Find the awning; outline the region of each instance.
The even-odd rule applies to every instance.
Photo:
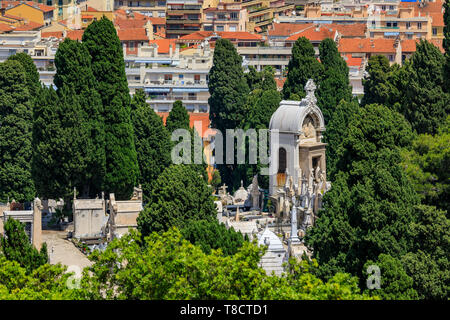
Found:
[[[168,88],[144,88],[145,92],[159,92],[163,93],[170,92],[170,89]]]
[[[132,61],[136,63],[152,63],[167,64],[171,64],[172,62],[172,60],[133,60],[129,59],[131,60],[125,60],[128,61]]]
[[[208,91],[208,88],[175,88],[174,87],[173,92],[184,92],[191,93],[204,92]]]

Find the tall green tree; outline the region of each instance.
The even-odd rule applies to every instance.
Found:
[[[39,92],[40,86],[41,88],[39,74],[35,65],[31,57],[27,53],[21,52],[11,56],[6,60],[14,60],[20,62],[24,69],[25,70],[27,86],[31,97],[35,97]]]
[[[448,169],[450,166],[450,114],[446,121],[435,135],[423,134],[416,137],[410,147],[403,150],[402,155],[403,159],[402,163],[406,173],[417,193],[421,196],[423,204],[431,205],[447,211],[450,206],[450,173]]]
[[[32,99],[27,84],[27,76],[24,67],[17,61],[10,60],[0,63],[0,200],[6,202],[7,198],[14,199],[20,202],[33,200],[35,194],[35,190],[31,172],[32,146],[31,147],[32,135]]]
[[[444,76],[443,67],[445,63],[444,57],[437,47],[425,40],[421,40],[416,47],[416,51],[412,56],[410,60],[410,66],[407,62],[405,65],[407,71],[409,67],[407,86],[403,93],[401,100],[401,107],[400,111],[411,124],[414,130],[420,133],[429,133],[433,134],[437,132],[439,127],[445,120],[450,110],[450,96],[443,91],[444,81]]]
[[[92,69],[96,82],[96,88],[102,99],[105,128],[105,141],[106,171],[104,185],[108,192],[114,192],[118,199],[128,199],[131,195],[139,174],[139,170],[134,142],[134,134],[131,119],[131,103],[125,71],[125,67],[122,47],[113,23],[105,17],[90,24],[83,34],[82,42],[87,48],[92,58]]]
[[[7,260],[18,262],[22,268],[25,268],[29,274],[35,269],[42,265],[46,264],[48,261],[47,247],[45,243],[42,246],[39,252],[31,243],[25,231],[25,225],[19,221],[11,218],[4,223],[4,236],[0,237],[1,251]]]
[[[71,147],[80,149],[80,158],[76,159],[69,158],[69,161],[77,161],[83,169],[73,173],[77,175],[79,182],[77,186],[85,197],[94,196],[102,191],[105,169],[105,136],[103,114],[103,108],[100,96],[95,88],[96,81],[91,68],[91,58],[87,49],[81,42],[66,39],[59,46],[58,50],[55,56],[55,65],[57,69],[54,80],[57,90],[58,95],[69,103],[72,99],[78,102],[80,110],[76,111],[79,123],[73,122],[74,127],[82,128],[83,132],[80,136],[70,137],[73,133],[73,129],[79,131],[79,129],[66,126],[68,138],[71,139]],[[66,118],[68,113],[66,111],[60,114],[62,118]],[[77,97],[64,97],[64,94],[71,94]]]
[[[304,87],[309,79],[313,79],[317,83],[319,83],[323,72],[323,67],[320,62],[316,58],[314,48],[308,39],[304,37],[300,37],[294,44],[292,50],[292,57],[288,65],[288,73],[283,89],[283,95],[284,99],[299,100],[305,97]]]
[[[361,102],[362,105],[371,104],[375,103],[390,106],[389,102],[392,98],[393,85],[389,80],[391,76],[392,70],[390,66],[389,61],[384,55],[376,55],[371,57],[370,56],[366,70],[367,74],[362,81],[364,88],[364,95]]]
[[[189,130],[190,126],[189,114],[188,113],[186,109],[180,100],[176,100],[178,101],[175,101],[171,110],[166,120],[166,127],[167,129],[171,134],[174,130],[179,129],[184,129]]]
[[[336,166],[337,162],[342,155],[342,152],[345,150],[342,146],[349,124],[354,118],[354,114],[358,114],[359,104],[355,101],[344,101],[346,100],[340,102],[334,111],[330,120],[326,126],[326,130],[324,133],[324,141],[328,144],[326,148],[327,174],[327,179],[334,181],[335,174],[337,173]]]
[[[178,164],[180,165],[172,165],[164,170],[152,186],[152,189],[147,207],[140,213],[137,220],[138,228],[143,235],[148,235],[152,232],[166,231],[173,226],[180,228],[185,226],[189,221],[203,219],[211,221],[215,219],[217,214],[212,196],[212,191],[202,178],[200,173],[189,165]]]
[[[170,154],[172,145],[170,140],[170,136],[168,131],[164,125],[162,120],[146,102],[146,97],[143,90],[137,90],[132,100],[132,118],[134,130],[134,137],[140,172],[139,181],[142,185],[144,196],[144,200],[147,201],[152,189],[151,185],[155,182],[158,177],[171,162],[171,158]]]
[[[32,174],[38,196],[43,198],[52,199],[57,199],[63,195],[68,193],[67,186],[59,166],[61,157],[59,153],[63,151],[63,145],[65,138],[64,130],[61,123],[59,98],[53,87],[48,88],[43,87],[33,109],[33,117],[32,144],[33,148],[32,163]]]
[[[249,88],[242,67],[242,59],[233,44],[228,39],[219,39],[215,45],[213,61],[213,65],[209,73],[209,90],[210,96],[208,100],[210,107],[210,114],[211,126],[221,132],[225,140],[226,130],[239,128],[240,125],[245,117],[245,107]],[[233,164],[225,164],[226,160],[225,155],[227,154],[226,143],[224,143],[223,156],[224,154],[223,164],[217,164],[225,183],[229,185],[233,185],[233,173],[237,166]]]
[[[319,46],[320,57],[321,63],[324,68],[324,73],[320,82],[316,93],[317,99],[317,104],[321,110],[325,119],[325,123],[329,122],[335,109],[341,100],[350,101],[352,98],[352,89],[349,82],[349,72],[347,64],[338,51],[336,43],[332,39],[328,38],[322,41]]]
[[[412,247],[412,238],[408,233],[408,224],[414,220],[414,205],[418,204],[419,200],[400,165],[401,160],[399,148],[409,144],[413,136],[410,126],[402,116],[386,107],[378,105],[369,105],[358,109],[348,124],[348,129],[345,134],[336,166],[337,172],[332,188],[324,196],[323,207],[315,224],[307,233],[307,243],[314,248],[314,255],[318,260],[322,276],[328,277],[338,271],[344,271],[361,277],[364,264],[369,260],[375,261],[382,252],[396,258],[407,253]]]
[[[215,45],[213,61],[213,65],[209,73],[209,84],[208,82],[210,97],[208,100],[210,107],[210,116],[212,127],[221,130],[224,134],[226,129],[234,129],[238,127],[244,116],[243,112],[243,108],[246,102],[246,96],[249,90],[242,68],[242,59],[234,46],[229,40],[223,39],[219,39]]]

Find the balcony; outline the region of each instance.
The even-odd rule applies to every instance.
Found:
[[[166,24],[200,24],[200,20],[198,19],[194,20],[188,19],[177,19],[169,18],[167,19],[166,20]]]

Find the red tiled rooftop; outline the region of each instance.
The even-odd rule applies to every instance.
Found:
[[[336,30],[330,29],[328,27],[320,26],[320,28],[313,27],[303,31],[295,34],[287,38],[286,41],[295,41],[301,37],[306,37],[308,40],[313,41],[321,41],[327,38],[329,38],[334,39],[336,34]]]
[[[48,38],[53,37],[61,39],[63,38],[63,32],[61,31],[56,31],[54,32],[41,32],[41,38]]]
[[[362,39],[342,38],[339,42],[338,48],[339,52],[346,53],[394,53],[395,51],[394,45],[395,41],[394,39],[374,39],[370,38]]]
[[[16,26],[15,30],[18,31],[30,31],[39,29],[44,26],[44,25],[37,23],[33,21],[29,21],[27,24],[23,24],[23,25]]]
[[[217,35],[222,38],[232,40],[254,40],[258,41],[262,40],[262,36],[257,34],[253,34],[248,32],[216,32]],[[201,41],[208,37],[213,36],[215,32],[209,31],[199,31],[180,37],[180,41],[187,40],[192,40]]]
[[[7,32],[13,30],[15,29],[9,25],[4,23],[0,23],[0,32]]]
[[[66,37],[72,40],[77,40],[81,41],[83,36],[84,30],[72,30],[67,32]]]
[[[128,29],[139,28],[143,28],[144,26],[147,22],[146,20],[126,19],[121,18],[117,18],[114,20],[114,24],[121,29]]]
[[[157,44],[158,48],[158,53],[163,54],[168,54],[170,51],[170,44],[172,44],[173,51],[175,49],[176,41],[176,39],[155,39],[157,40],[152,40],[148,42],[151,44]]]
[[[127,29],[121,29],[117,30],[118,36],[121,41],[148,41],[148,37],[144,28],[131,28]]]
[[[1,1],[2,8],[6,8],[6,10],[10,9],[16,6],[21,4],[25,4],[36,8],[44,12],[46,12],[53,11],[55,8],[51,6],[49,6],[31,1]]]
[[[166,24],[166,20],[165,18],[155,17],[149,17],[150,22],[151,20],[152,25],[164,25]]]
[[[294,33],[299,31],[304,30],[314,25],[311,23],[302,24],[282,23],[274,23],[273,25],[273,29],[269,31],[269,36],[274,37],[288,37]]]
[[[344,59],[349,67],[351,66],[355,67],[360,67],[363,59],[361,58],[355,58],[350,55],[346,55],[344,58]]]

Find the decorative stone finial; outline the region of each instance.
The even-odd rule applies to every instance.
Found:
[[[306,84],[304,88],[306,92],[306,99],[315,104],[317,101],[316,97],[315,96],[315,91],[317,87],[316,86],[313,79],[309,79]]]

